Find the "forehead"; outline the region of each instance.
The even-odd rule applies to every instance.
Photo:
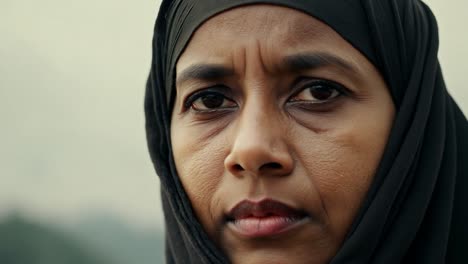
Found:
[[[257,4],[238,7],[221,13],[206,21],[196,30],[177,64],[177,70],[194,63],[205,62],[223,63],[222,60],[239,53],[239,49],[245,49],[256,45],[264,54],[280,56],[303,51],[328,51],[333,54],[355,60],[360,54],[357,50],[353,50],[352,46],[326,24],[311,16],[295,9],[274,5]]]
[[[198,30],[197,34],[206,36],[214,34],[235,33],[241,38],[247,36],[257,35],[260,37],[275,37],[282,36],[307,38],[309,36],[315,36],[326,33],[326,26],[313,17],[294,9],[276,5],[249,5],[239,7],[223,12],[210,19]]]

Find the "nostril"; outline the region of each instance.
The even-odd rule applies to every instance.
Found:
[[[237,171],[244,171],[244,169],[241,165],[237,164],[236,163],[233,167],[234,170]]]
[[[263,165],[262,165],[260,169],[264,168],[265,169],[282,169],[283,167],[282,165],[276,162],[269,162],[271,163],[267,163]]]

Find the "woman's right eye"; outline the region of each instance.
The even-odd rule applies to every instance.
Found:
[[[237,107],[237,104],[232,100],[227,97],[221,93],[212,91],[202,91],[194,94],[188,98],[185,104],[186,109],[190,108],[195,111],[202,112],[210,112],[218,110],[222,110],[231,109]]]

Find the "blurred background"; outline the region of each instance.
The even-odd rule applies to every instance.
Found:
[[[159,184],[147,152],[145,139],[143,105],[144,87],[150,64],[153,27],[160,1],[85,0],[77,1],[51,0],[0,0],[0,124],[0,264],[110,263],[123,264],[136,263],[163,263],[163,219],[159,196]],[[468,91],[465,78],[468,73],[468,36],[466,29],[468,25],[468,0],[427,0],[439,22],[441,41],[440,58],[448,88],[459,105],[468,113]]]

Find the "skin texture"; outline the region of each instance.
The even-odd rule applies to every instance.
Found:
[[[386,85],[376,68],[358,51],[327,25],[312,17],[296,10],[272,5],[250,5],[236,8],[217,15],[206,22],[196,31],[177,64],[177,93],[172,115],[171,136],[174,157],[178,173],[198,218],[209,235],[234,263],[327,263],[339,249],[370,185],[384,150],[395,114],[394,106]],[[272,236],[251,238],[240,235],[231,229],[226,222],[226,213],[238,203],[246,199],[257,201],[266,198],[274,199],[307,213],[310,220],[284,233]],[[341,60],[327,59],[328,63],[304,69],[287,67],[284,58],[298,53],[319,54],[321,58],[333,55]],[[197,64],[213,64],[227,69],[200,76],[193,68],[187,74],[187,69]],[[216,93],[195,97],[191,96],[208,88]],[[325,93],[316,93],[317,87],[325,87]],[[339,87],[344,91],[337,93],[335,87]],[[188,97],[196,100],[187,102]]]

